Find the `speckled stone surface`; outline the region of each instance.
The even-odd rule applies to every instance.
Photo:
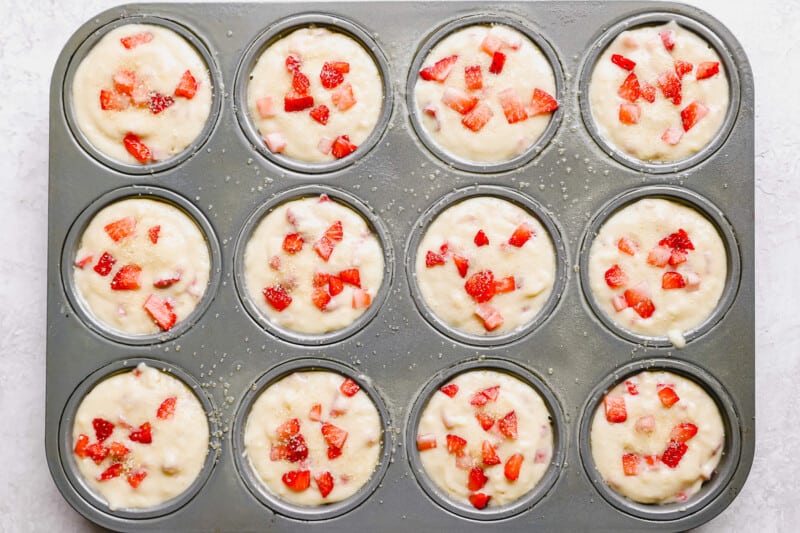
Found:
[[[67,3],[54,0],[1,0],[0,5],[0,84],[4,91],[0,104],[0,177],[5,192],[0,198],[0,249],[4,250],[0,267],[0,421],[0,532],[98,531],[65,503],[50,478],[44,454],[46,269],[49,87],[51,73],[60,49],[79,26],[100,11],[125,2],[114,0],[87,0]],[[800,2],[781,0],[742,1],[722,0],[694,0],[690,2],[717,17],[739,38],[749,56],[756,80],[756,370],[757,422],[756,453],[752,471],[741,494],[726,511],[699,530],[704,532],[743,531],[795,531],[800,519],[797,491],[800,468],[795,449],[800,439],[796,394],[800,363],[796,348],[800,342],[800,320],[792,305],[800,296],[800,284],[794,268],[800,258],[800,227],[798,223],[800,152],[800,100],[795,93],[800,79],[796,66],[800,60]]]

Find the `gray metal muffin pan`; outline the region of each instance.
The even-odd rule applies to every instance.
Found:
[[[116,530],[287,531],[300,529],[413,531],[544,530],[685,530],[707,522],[726,508],[742,488],[754,457],[754,216],[753,78],[745,53],[728,30],[708,14],[682,4],[647,2],[446,2],[389,2],[385,3],[185,4],[142,4],[113,8],[88,21],[67,43],[55,67],[51,86],[48,297],[45,446],[48,463],[57,487],[76,510],[99,525]],[[237,249],[252,216],[266,204],[304,187],[337,191],[371,211],[367,218],[383,240],[388,273],[373,313],[345,334],[310,340],[265,327],[237,284]],[[519,24],[553,50],[560,106],[547,139],[513,165],[486,168],[448,159],[419,138],[409,89],[430,36],[466,17]],[[433,322],[414,297],[413,270],[407,264],[431,211],[447,198],[467,197],[477,191],[498,188],[526,198],[548,219],[560,266],[555,300],[532,327],[517,335],[475,340]],[[611,31],[674,19],[708,36],[731,73],[731,110],[721,131],[708,150],[685,162],[655,166],[630,161],[599,144],[582,98],[586,76]],[[658,338],[640,338],[615,328],[597,314],[580,267],[593,233],[610,208],[646,192],[695,204],[717,226],[728,248],[730,279],[715,315],[687,336],[688,345],[679,351]],[[255,385],[266,384],[289,368],[335,368],[365,385],[385,418],[382,460],[373,479],[353,499],[333,509],[291,509],[251,489],[237,457],[237,434]],[[271,28],[293,28],[292,18],[370,37],[366,46],[383,70],[387,110],[369,147],[329,167],[290,165],[255,146],[242,109],[239,76],[246,72],[249,51],[271,39]],[[68,101],[70,75],[91,44],[110,25],[143,20],[179,29],[206,57],[216,91],[211,116],[203,134],[186,152],[169,161],[143,167],[116,164],[96,153],[73,127]],[[101,377],[132,366],[143,358],[189,382],[209,410],[212,432],[211,462],[189,494],[154,510],[112,512],[87,489],[75,471],[68,434],[78,400]],[[488,366],[519,374],[542,391],[552,411],[558,447],[546,479],[521,504],[482,515],[439,500],[416,459],[413,422],[439,380],[485,359]],[[212,254],[212,280],[199,310],[173,332],[144,339],[115,335],[91,320],[74,294],[70,275],[75,243],[87,218],[110,199],[139,194],[159,197],[183,208],[206,232]],[[587,423],[604,390],[626,375],[648,367],[671,369],[699,381],[719,403],[728,434],[727,450],[713,479],[686,505],[648,506],[636,505],[608,490],[593,468],[587,444]]]

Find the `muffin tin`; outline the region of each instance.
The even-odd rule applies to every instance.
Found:
[[[55,67],[51,86],[46,441],[47,460],[58,489],[75,509],[95,523],[116,530],[294,530],[301,526],[339,532],[367,528],[461,530],[644,529],[675,531],[696,527],[722,512],[742,488],[753,460],[754,436],[753,79],[744,51],[728,30],[708,14],[681,4],[646,2],[539,2],[533,3],[389,2],[367,7],[361,3],[211,4],[136,4],[111,9],[86,22],[67,43]],[[513,164],[481,169],[431,151],[417,133],[418,120],[408,97],[430,39],[466,20],[521,24],[554,62],[560,107],[541,141]],[[609,39],[623,28],[675,19],[708,39],[725,62],[731,86],[731,108],[723,128],[706,150],[684,162],[658,166],[631,163],[600,144],[582,98],[592,63]],[[688,336],[688,345],[679,351],[660,338],[641,338],[612,327],[595,309],[582,268],[594,232],[614,207],[647,195],[671,197],[696,205],[714,222],[728,248],[729,273],[725,292],[713,316]],[[484,192],[518,200],[544,221],[556,248],[558,268],[552,299],[532,325],[509,336],[470,338],[436,322],[422,304],[414,281],[413,256],[425,225],[446,203]],[[127,22],[164,23],[186,37],[207,61],[215,87],[214,105],[203,135],[187,151],[170,161],[139,167],[117,164],[94,151],[75,129],[69,103],[71,73],[94,42],[110,27]],[[329,335],[308,338],[270,328],[241,290],[241,249],[252,226],[273,205],[289,197],[323,193],[357,207],[382,241],[386,266],[383,286],[371,309],[352,326]],[[75,410],[82,396],[103,377],[143,361],[185,380],[209,410],[212,443],[207,466],[189,493],[156,509],[111,511],[86,488],[74,466],[69,434]],[[484,513],[452,508],[434,495],[416,456],[415,421],[438,381],[463,369],[485,366],[516,374],[545,393],[558,443],[546,479],[519,504]],[[362,383],[378,407],[384,423],[382,459],[371,481],[353,498],[334,508],[303,509],[283,505],[253,487],[241,458],[241,423],[260,388],[295,368],[333,369]],[[257,143],[241,102],[243,82],[254,54],[279,33],[312,22],[359,37],[381,67],[387,92],[383,117],[364,149],[331,165],[307,166],[272,157]],[[91,215],[114,199],[138,195],[154,197],[181,207],[206,233],[212,258],[212,279],[197,310],[168,334],[143,337],[117,336],[87,316],[70,280],[76,244]],[[594,469],[588,449],[588,422],[605,389],[642,368],[665,368],[689,376],[709,390],[720,406],[727,432],[725,453],[713,479],[685,505],[642,506],[613,495]]]

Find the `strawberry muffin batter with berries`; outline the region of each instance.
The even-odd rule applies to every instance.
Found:
[[[305,28],[297,30],[273,44],[261,55],[251,73],[247,91],[247,103],[250,116],[270,151],[301,161],[319,163],[343,158],[355,151],[366,140],[377,124],[384,98],[382,80],[376,64],[361,44],[344,34],[323,28]]]
[[[126,164],[145,164],[165,160],[182,152],[196,139],[203,129],[210,113],[213,89],[206,63],[194,48],[183,38],[173,31],[157,25],[129,24],[110,31],[89,52],[77,68],[72,87],[72,105],[78,127],[93,147],[110,158]]]
[[[610,488],[634,501],[647,504],[659,504],[685,501],[700,490],[703,483],[711,478],[720,460],[725,437],[723,423],[716,403],[700,386],[690,380],[672,373],[662,372],[643,372],[626,380],[609,390],[594,415],[591,430],[591,451],[597,469]]]
[[[74,458],[80,473],[91,490],[106,501],[110,509],[137,509],[154,507],[183,493],[195,480],[203,468],[209,448],[209,427],[203,407],[191,390],[178,379],[141,363],[132,371],[117,374],[102,381],[89,392],[78,407],[72,431]]]
[[[247,289],[251,299],[270,321],[286,329],[305,334],[320,334],[347,327],[369,308],[382,283],[384,266],[383,251],[378,239],[357,212],[323,194],[318,197],[309,197],[283,203],[275,208],[259,222],[245,248],[244,273]]]
[[[462,373],[436,391],[428,402],[420,418],[416,446],[425,471],[434,483],[456,501],[467,503],[478,509],[504,505],[512,503],[533,489],[547,470],[553,455],[553,437],[549,411],[539,394],[527,384],[506,373],[489,370],[479,370]]]
[[[415,86],[415,105],[421,122],[429,137],[446,152],[467,160],[481,162],[498,162],[508,160],[524,152],[537,141],[549,123],[552,113],[559,107],[555,97],[555,79],[550,64],[538,47],[520,32],[504,25],[473,25],[447,36],[430,51],[424,62]]]
[[[165,202],[143,198],[132,198],[115,202],[97,213],[84,231],[74,259],[73,276],[78,295],[95,318],[107,327],[126,334],[137,335],[154,334],[171,329],[177,322],[186,318],[196,307],[206,290],[210,274],[210,256],[207,243],[200,229],[183,211]]]
[[[356,382],[337,373],[326,371],[294,372],[267,388],[254,403],[247,419],[244,434],[245,453],[256,474],[271,492],[280,498],[294,504],[308,506],[325,505],[343,500],[355,494],[371,477],[378,463],[382,444],[382,429],[380,417],[374,404]]]
[[[598,306],[619,326],[634,333],[650,336],[667,336],[676,347],[684,347],[683,332],[699,326],[715,309],[725,287],[727,272],[727,256],[725,246],[713,224],[696,210],[672,201],[658,198],[645,198],[623,208],[608,219],[592,242],[588,264],[590,285]]]
[[[702,149],[710,142],[723,124],[729,104],[729,85],[723,64],[714,49],[696,34],[672,22],[661,26],[643,27],[623,32],[614,40],[597,60],[589,85],[589,99],[592,115],[601,136],[620,151],[639,160],[653,162],[670,162],[685,159]]]
[[[416,278],[423,299],[434,314],[454,328],[474,335],[496,335],[514,330],[530,322],[542,308],[550,295],[555,279],[556,267],[554,246],[547,232],[538,220],[520,207],[499,197],[483,196],[464,200],[446,209],[431,223],[420,243],[416,259]]]

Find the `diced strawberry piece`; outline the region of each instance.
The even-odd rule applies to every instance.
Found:
[[[437,443],[435,435],[432,433],[428,433],[426,434],[421,434],[417,436],[416,441],[418,451],[423,451],[435,448],[437,447]]]
[[[441,392],[451,398],[452,398],[457,394],[459,389],[458,385],[454,383],[449,384],[444,386],[439,389]]]
[[[670,70],[663,73],[658,77],[657,82],[665,98],[671,99],[674,105],[680,105],[682,98],[682,89],[681,82],[674,70]]]
[[[93,256],[92,255],[88,255],[80,259],[75,261],[74,264],[77,268],[84,269],[86,265],[87,265],[93,260]]]
[[[166,288],[171,286],[181,280],[181,272],[177,272],[168,277],[162,278],[157,280],[153,282],[153,286],[157,288]]]
[[[302,250],[303,245],[304,241],[303,237],[298,233],[291,233],[286,235],[284,239],[282,244],[282,248],[285,252],[289,254],[293,254],[297,253]]]
[[[154,114],[158,114],[167,108],[174,104],[174,98],[156,92],[150,96],[149,109]]]
[[[335,247],[336,243],[332,241],[327,237],[323,236],[315,243],[313,247],[315,251],[323,261],[328,261]]]
[[[298,418],[293,418],[288,420],[287,420],[277,427],[275,431],[279,439],[283,440],[287,440],[296,435],[300,433],[300,422]]]
[[[115,275],[111,282],[111,289],[120,291],[125,290],[138,290],[140,287],[140,277],[142,270],[140,266],[132,264],[123,266]]]
[[[679,79],[682,79],[684,76],[692,71],[694,67],[693,67],[692,63],[679,59],[675,61],[675,70],[677,75]]]
[[[683,132],[680,128],[674,127],[668,127],[664,132],[661,137],[662,141],[673,146],[678,144],[683,136]]]
[[[470,491],[476,491],[481,489],[486,483],[488,479],[484,472],[481,468],[476,466],[476,467],[471,468],[468,477],[468,487]]]
[[[336,69],[332,63],[325,62],[320,73],[320,79],[323,86],[328,89],[332,89],[340,85],[344,81],[344,77],[343,73]]]
[[[488,441],[484,440],[482,444],[482,461],[484,465],[491,466],[496,465],[502,463],[498,455],[497,455],[495,447]]]
[[[284,98],[284,112],[295,112],[304,110],[314,106],[314,99],[312,96],[305,94],[289,93]]]
[[[348,437],[348,432],[330,423],[324,423],[321,427],[321,431],[326,443],[330,446],[342,449]]]
[[[286,449],[287,453],[285,458],[290,462],[299,462],[307,459],[309,451],[303,436],[298,433],[298,434],[291,436],[286,444]]]
[[[649,318],[655,310],[655,307],[651,299],[650,300],[646,283],[642,282],[636,286],[625,291],[624,294],[627,304],[642,318]]]
[[[624,124],[633,125],[638,123],[641,113],[641,109],[637,104],[631,103],[621,103],[619,109],[619,121]]]
[[[121,475],[123,471],[123,465],[120,463],[114,463],[101,473],[95,478],[99,481],[105,481],[110,479],[115,478]]]
[[[333,460],[341,456],[342,454],[342,450],[343,449],[332,446],[327,447],[327,456],[329,460]]]
[[[656,88],[648,82],[642,81],[640,87],[640,93],[643,99],[648,102],[652,104],[655,100],[656,94]]]
[[[293,491],[297,492],[301,492],[309,488],[310,484],[310,470],[293,470],[295,471],[290,471],[283,474],[281,479],[286,486]]]
[[[108,253],[104,252],[100,258],[97,263],[93,268],[99,275],[104,276],[108,275],[112,269],[114,264],[116,263],[116,259]]]
[[[334,61],[330,63],[333,69],[342,74],[348,74],[350,71],[350,66],[349,62],[343,61]]]
[[[85,453],[98,465],[103,462],[109,454],[109,448],[104,447],[101,443],[98,442],[87,445],[85,448]]]
[[[426,254],[426,267],[429,268],[436,266],[445,264],[445,260],[444,256],[438,253],[429,250]]]
[[[528,117],[532,117],[541,114],[548,114],[558,110],[559,105],[555,98],[545,91],[538,88],[534,88],[530,105],[526,110]]]
[[[307,76],[300,71],[296,69],[292,74],[292,88],[293,92],[297,95],[307,95],[310,87],[310,81]]]
[[[693,101],[685,108],[681,112],[682,123],[684,131],[688,131],[699,121],[709,113],[709,108],[702,103],[697,101]]]
[[[318,106],[311,109],[309,113],[312,119],[323,125],[327,124],[329,118],[330,112],[329,108],[323,104]]]
[[[502,108],[508,123],[512,124],[517,122],[526,120],[528,117],[521,100],[513,88],[508,88],[497,94]]]
[[[474,242],[476,246],[480,247],[489,244],[489,240],[488,237],[482,229],[479,229],[474,238]]]
[[[107,110],[120,111],[128,108],[130,104],[130,99],[127,95],[103,89],[100,90],[100,106],[102,110]]]
[[[135,105],[142,108],[149,107],[152,91],[145,85],[144,81],[137,79],[131,93],[131,102]]]
[[[662,289],[666,290],[675,289],[680,289],[686,286],[685,280],[681,274],[677,272],[665,272],[662,277]]]
[[[661,458],[658,454],[654,454],[650,454],[652,455],[647,455],[643,456],[643,458],[648,466],[653,467],[657,465],[655,464],[661,460]]]
[[[465,278],[469,267],[469,260],[466,258],[457,254],[453,254],[453,260],[456,267],[461,278]]]
[[[119,460],[125,457],[130,451],[126,446],[119,442],[115,441],[109,446],[109,455]]]
[[[343,238],[343,226],[341,221],[337,220],[329,226],[324,235],[324,237],[334,242],[340,242]]]
[[[160,405],[157,411],[157,418],[164,420],[166,420],[170,418],[174,415],[176,406],[177,398],[175,397],[169,397],[164,400]]]
[[[627,391],[630,395],[634,395],[634,396],[639,394],[638,387],[636,383],[630,380],[626,380],[625,383]]]
[[[641,91],[640,85],[637,77],[635,73],[631,72],[626,78],[618,90],[618,95],[622,98],[631,102],[635,102],[640,97]]]
[[[498,422],[498,428],[501,433],[508,438],[512,439],[516,439],[518,436],[517,422],[517,418],[515,412],[513,410],[508,413],[502,418]]]
[[[454,87],[447,87],[444,91],[441,99],[444,104],[460,114],[466,114],[476,106],[479,102],[478,98],[469,95],[465,92]]]
[[[137,84],[137,78],[135,72],[128,70],[119,70],[112,77],[115,92],[123,95],[132,96],[134,89]]]
[[[638,455],[634,453],[626,453],[622,455],[622,464],[625,477],[626,476],[636,476],[638,473],[638,467],[640,459]]]
[[[452,454],[456,453],[465,448],[467,444],[466,440],[458,436],[450,434],[447,434],[446,437],[448,452]]]
[[[483,102],[478,102],[478,104],[468,113],[462,118],[461,123],[470,130],[474,132],[480,131],[492,117],[493,113],[490,107]]]
[[[618,396],[610,396],[606,395],[604,399],[605,412],[607,421],[611,423],[619,423],[627,421],[627,411],[624,397]]]
[[[285,66],[288,71],[292,73],[299,71],[302,65],[302,61],[300,57],[294,54],[291,54],[286,57],[285,62]]]
[[[719,73],[719,62],[703,62],[698,64],[695,76],[696,80],[700,80],[709,78]]]
[[[495,418],[488,414],[480,411],[474,415],[484,431],[488,431],[493,426],[495,422]]]
[[[504,474],[506,478],[510,481],[515,481],[519,478],[520,471],[524,458],[523,454],[517,453],[509,457],[504,467]]]
[[[670,438],[673,441],[682,442],[686,442],[694,437],[698,433],[698,428],[695,424],[688,422],[677,424],[671,431]]]
[[[317,148],[322,154],[327,155],[331,152],[333,144],[333,140],[326,137],[322,137],[318,143]]]
[[[124,145],[129,154],[133,156],[138,161],[142,163],[147,163],[153,160],[152,152],[140,139],[136,134],[128,132],[125,136],[123,140]]]
[[[637,432],[649,434],[653,432],[655,428],[655,419],[653,415],[647,415],[638,418],[635,423],[634,427]]]
[[[331,99],[334,105],[338,110],[343,112],[346,111],[352,107],[357,103],[351,83],[344,83],[331,94]]]
[[[633,256],[637,253],[638,249],[638,244],[634,241],[625,237],[623,237],[618,240],[617,246],[620,251],[628,255]]]
[[[120,39],[121,44],[127,49],[132,49],[140,45],[148,43],[152,41],[154,37],[151,32],[143,32],[140,33],[124,37]]]
[[[522,223],[516,228],[511,236],[507,243],[518,248],[523,246],[535,233],[531,227],[526,223]]]
[[[455,465],[458,469],[465,471],[469,471],[475,464],[474,460],[470,454],[463,450],[456,452]]]
[[[313,290],[311,298],[313,304],[321,311],[325,311],[332,298],[330,294],[326,290],[322,288],[317,288]]]
[[[98,442],[101,443],[109,437],[112,433],[115,426],[112,422],[106,420],[101,418],[94,418],[92,422],[93,427],[95,431],[96,437]]]
[[[333,477],[329,471],[323,471],[325,472],[317,473],[314,477],[315,481],[322,497],[322,498],[326,498],[334,488],[334,481]]]
[[[89,442],[89,437],[84,434],[80,434],[77,439],[74,449],[74,453],[79,457],[84,458],[89,455],[86,449]]]
[[[263,288],[263,294],[267,303],[277,311],[280,312],[287,308],[292,303],[292,299],[284,287],[277,285],[270,287]]]
[[[618,264],[615,264],[605,272],[605,279],[608,286],[612,288],[617,288],[621,287],[625,285],[630,281],[627,275],[621,268]]]
[[[341,278],[337,276],[332,275],[328,277],[328,290],[329,294],[333,297],[341,293],[344,289],[344,284]]]
[[[173,327],[177,320],[177,316],[174,311],[173,306],[169,301],[154,294],[150,294],[144,303],[143,307],[148,314],[163,331],[168,331]]]
[[[674,47],[675,43],[676,31],[669,29],[671,30],[665,30],[659,33],[663,44],[667,51],[672,51]]]
[[[261,98],[256,101],[256,105],[261,118],[269,118],[275,116],[277,112],[275,108],[274,99],[270,96],[266,96]]]
[[[477,509],[482,509],[486,507],[492,496],[480,492],[476,492],[478,493],[471,494],[468,499],[473,506]]]
[[[695,272],[689,272],[684,276],[687,288],[694,289],[698,288],[701,282],[701,278],[699,274]]]
[[[157,244],[159,237],[161,227],[159,224],[148,229],[148,237],[152,244]]]
[[[481,67],[478,65],[474,65],[465,67],[465,85],[468,90],[478,90],[482,89],[483,85]]]
[[[339,272],[339,277],[343,282],[361,288],[360,273],[358,268],[352,268]]]
[[[173,94],[178,97],[182,97],[188,99],[192,99],[196,94],[198,87],[198,83],[192,74],[190,70],[186,70],[183,74]]]
[[[661,461],[669,467],[672,468],[676,468],[683,456],[688,450],[688,445],[685,443],[672,440],[667,446],[661,457]]]
[[[112,222],[104,226],[104,230],[114,242],[118,242],[121,240],[134,234],[136,226],[136,220],[134,217],[130,216]]]
[[[464,286],[466,291],[476,302],[481,303],[487,302],[493,298],[495,294],[494,276],[491,270],[484,270],[476,273],[469,277]]]
[[[611,61],[616,65],[625,70],[632,71],[635,67],[636,63],[633,61],[619,54],[613,54],[611,57]]]
[[[147,471],[143,469],[138,469],[130,472],[126,477],[127,482],[134,489],[138,488],[143,481],[147,476]]]
[[[616,294],[612,299],[612,306],[614,307],[615,311],[619,312],[629,307],[626,300],[624,294]]]
[[[491,33],[487,33],[481,44],[481,50],[491,56],[497,51],[501,49],[505,44],[504,40],[495,35]]]
[[[435,81],[441,83],[447,79],[458,58],[456,54],[437,61],[434,65],[421,69],[419,74],[422,79],[426,81]]]
[[[495,281],[495,289],[496,293],[502,293],[513,292],[516,288],[516,282],[514,276],[507,276]]]
[[[677,394],[672,387],[666,386],[659,389],[658,392],[659,399],[664,407],[669,408],[680,400],[679,396]]]
[[[372,298],[369,292],[363,289],[355,289],[352,294],[352,298],[351,305],[354,309],[366,308],[370,306]]]
[[[309,412],[308,418],[312,421],[321,421],[321,414],[322,408],[321,404],[316,403],[312,406]]]
[[[506,61],[506,54],[499,51],[495,51],[492,56],[492,60],[489,68],[489,72],[497,75],[501,73],[503,69],[504,65]]]
[[[137,429],[131,432],[128,437],[131,441],[138,442],[144,444],[150,444],[152,441],[151,426],[149,422],[146,422]]]
[[[361,389],[357,382],[350,378],[346,378],[340,386],[340,391],[347,397],[352,397]]]
[[[504,322],[504,318],[498,309],[487,303],[483,303],[477,306],[475,313],[483,322],[484,328],[488,331],[492,331],[501,326]]]
[[[671,250],[668,246],[660,245],[653,248],[649,253],[647,259],[647,263],[654,266],[659,267],[664,267],[668,262],[671,254]]]
[[[331,150],[332,154],[337,160],[345,157],[352,153],[357,149],[357,145],[351,143],[348,135],[339,135],[333,142]]]
[[[680,250],[695,250],[694,246],[689,237],[687,232],[680,227],[677,232],[671,234],[660,240],[658,244],[661,246],[666,246],[673,249]]]

